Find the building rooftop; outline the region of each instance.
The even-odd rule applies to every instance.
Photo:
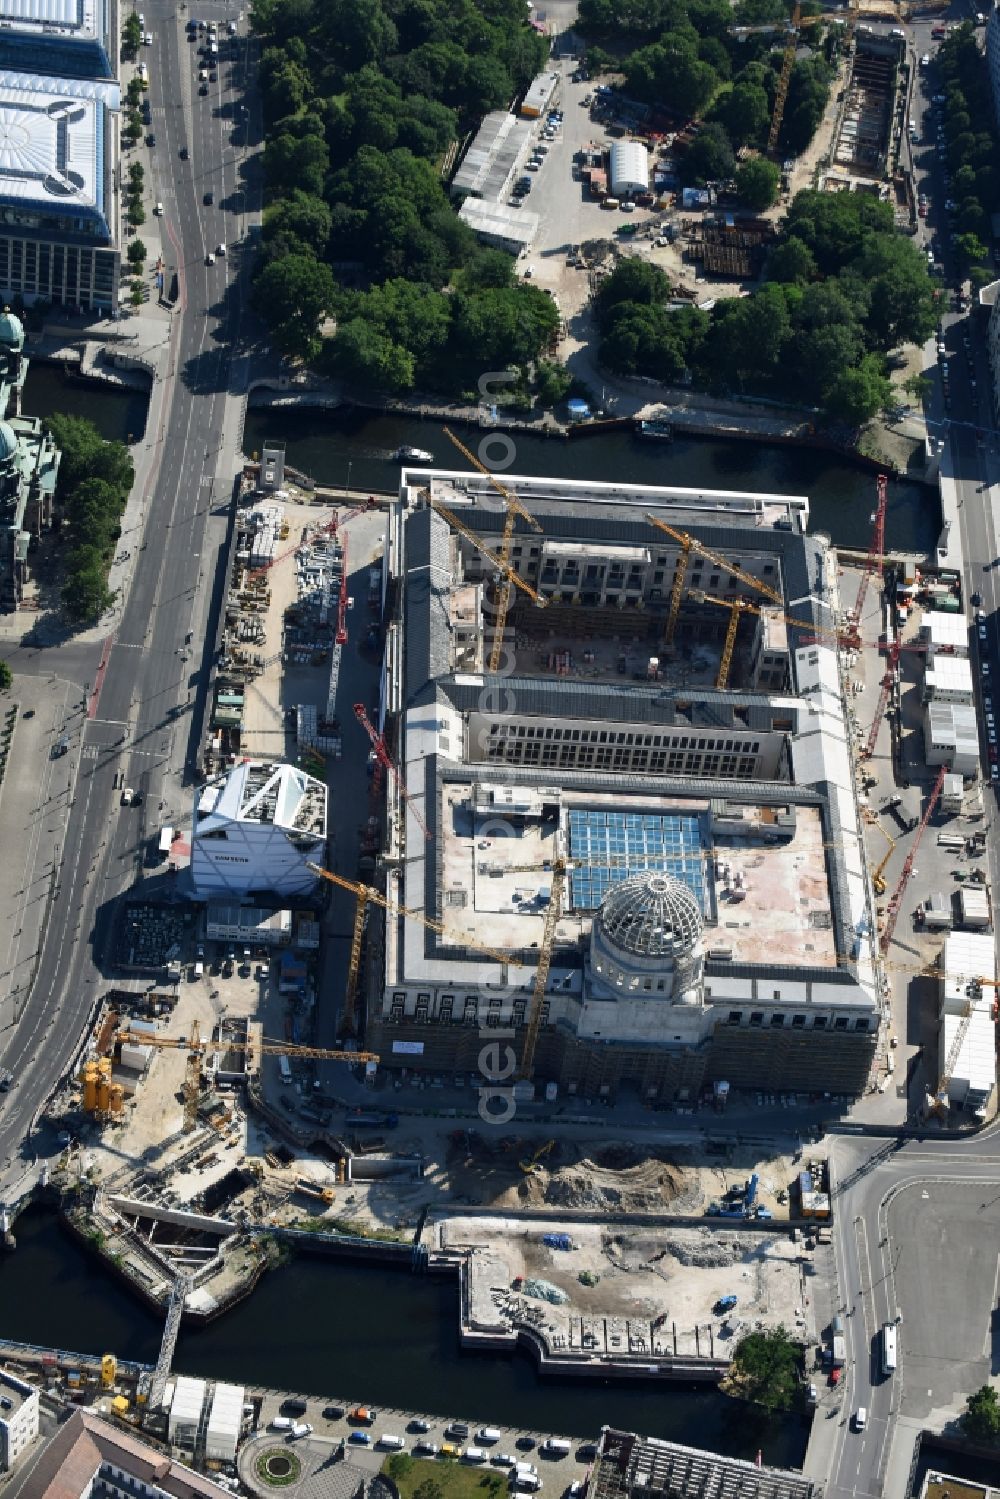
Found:
[[[292,765],[246,760],[207,784],[198,801],[198,836],[203,837],[217,828],[222,831],[226,822],[270,824],[288,831],[302,832],[314,838],[326,835],[327,787],[321,782]]]
[[[0,1411],[0,1421],[10,1421],[25,1402],[38,1393],[35,1387],[0,1367],[0,1390],[6,1399],[11,1402],[10,1407]]]
[[[155,1492],[174,1499],[227,1499],[226,1491],[202,1475],[173,1460],[87,1410],[75,1409],[59,1427],[34,1464],[14,1472],[4,1492],[11,1499],[83,1499],[92,1492],[103,1467],[133,1476]]]
[[[58,76],[112,78],[115,48],[110,29],[111,21],[109,0],[0,0],[0,67],[11,67]]]
[[[35,205],[70,219],[75,215],[97,216],[106,222],[105,186],[106,154],[111,145],[105,138],[104,105],[115,110],[119,102],[118,84],[80,79],[52,77],[0,70],[0,202]]]
[[[710,1494],[713,1499],[815,1499],[821,1489],[802,1473],[775,1469],[658,1439],[603,1428],[588,1494],[594,1499],[655,1499],[703,1499]]]
[[[492,550],[500,544],[505,507],[484,478],[435,472],[403,475],[404,506],[390,532],[391,565],[404,586],[401,666],[388,683],[389,711],[402,714],[401,754],[406,784],[435,841],[426,844],[408,806],[389,821],[405,830],[405,854],[393,881],[393,898],[442,924],[436,937],[413,922],[388,925],[385,982],[496,983],[497,963],[475,953],[476,942],[510,954],[509,985],[528,988],[544,929],[556,858],[570,861],[550,982],[572,992],[582,984],[582,951],[597,907],[617,883],[647,870],[665,873],[686,887],[703,918],[706,990],[714,999],[752,997],[762,972],[783,1001],[875,1004],[868,878],[833,631],[839,622],[835,556],[822,541],[802,534],[809,503],[802,497],[571,483],[504,475],[504,483],[534,515],[538,530],[518,519],[513,538],[512,565],[550,603],[542,610],[519,594],[509,615],[502,684],[488,673],[493,566],[467,538],[476,535]],[[662,517],[781,594],[785,611],[802,625],[766,635],[761,621],[742,617],[728,687],[715,687],[728,612],[684,598],[673,644],[663,647],[665,616],[680,545],[650,524],[648,514]],[[755,640],[787,657],[786,686],[769,692],[753,683]],[[692,556],[714,592],[753,597],[723,566]],[[455,514],[468,536],[426,505],[428,494]],[[600,572],[603,582],[587,585],[587,569]],[[605,590],[593,604],[587,586]]]
[[[497,199],[504,190],[517,161],[523,152],[533,129],[532,123],[504,111],[496,111],[485,117],[451,184],[452,191],[484,199]]]

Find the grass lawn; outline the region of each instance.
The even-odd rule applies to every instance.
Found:
[[[383,1468],[396,1483],[402,1499],[414,1499],[424,1484],[434,1483],[433,1499],[501,1499],[507,1492],[506,1474],[497,1470],[466,1464],[451,1459],[411,1458],[406,1462],[409,1455],[396,1453],[387,1458]],[[432,1499],[429,1493],[425,1499]]]

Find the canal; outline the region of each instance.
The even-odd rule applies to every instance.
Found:
[[[205,1328],[182,1331],[175,1360],[176,1370],[205,1377],[370,1402],[376,1407],[421,1408],[428,1413],[592,1438],[604,1423],[751,1459],[761,1450],[767,1463],[799,1466],[809,1430],[801,1417],[770,1421],[711,1390],[540,1379],[528,1357],[464,1354],[457,1341],[457,1284],[404,1272],[303,1257],[268,1274],[250,1298]],[[35,1208],[16,1220],[17,1251],[0,1259],[0,1337],[155,1363],[162,1323],[68,1236],[51,1211]]]
[[[827,532],[841,546],[868,548],[875,487],[873,473],[820,450],[694,438],[662,443],[639,440],[629,432],[615,431],[599,436],[564,439],[512,433],[516,456],[510,471],[583,480],[670,485],[697,488],[727,488],[808,495],[811,508],[810,530]],[[285,443],[287,461],[325,485],[392,490],[400,472],[391,455],[403,444],[428,448],[439,464],[467,469],[468,463],[441,432],[441,424],[396,414],[384,415],[351,409],[328,412],[249,409],[244,437],[244,453],[259,453],[266,439]],[[91,418],[105,437],[137,441],[145,430],[146,395],[64,378],[59,367],[33,362],[23,395],[25,413],[43,416],[57,410]],[[888,549],[927,553],[935,546],[941,523],[936,490],[902,480],[889,484],[886,542]],[[457,434],[475,450],[484,434],[480,428],[456,426]]]

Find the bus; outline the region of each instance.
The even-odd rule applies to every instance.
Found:
[[[897,1365],[897,1334],[896,1327],[892,1324],[885,1324],[882,1329],[881,1340],[881,1365],[883,1376],[889,1377],[895,1370]]]

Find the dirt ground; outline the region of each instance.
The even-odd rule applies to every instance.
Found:
[[[467,1219],[456,1215],[432,1223],[431,1235],[442,1248],[473,1248],[469,1264],[472,1316],[482,1324],[490,1306],[498,1324],[531,1321],[553,1347],[590,1348],[598,1351],[723,1352],[740,1331],[781,1323],[807,1336],[811,1325],[810,1299],[805,1286],[806,1265],[814,1253],[784,1235],[725,1230],[623,1227],[616,1230],[599,1223],[504,1219],[500,1217]],[[545,1234],[568,1234],[571,1247],[560,1249],[544,1242]],[[721,1297],[736,1296],[736,1306],[722,1314],[713,1310]]]

